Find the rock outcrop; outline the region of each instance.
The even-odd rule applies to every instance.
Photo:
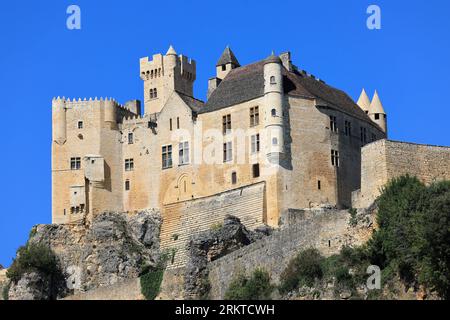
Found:
[[[135,214],[110,212],[101,214],[95,217],[89,227],[82,225],[39,225],[34,228],[29,242],[43,244],[49,247],[57,256],[65,282],[65,290],[58,289],[58,299],[70,294],[84,292],[101,287],[112,285],[126,279],[137,278],[144,266],[155,266],[160,259],[159,242],[159,233],[162,220],[158,211],[151,210],[139,212]],[[45,276],[35,273],[24,274],[18,283],[12,283],[9,293],[9,299],[42,300],[53,296],[49,293],[54,289]]]
[[[259,228],[253,232],[248,230],[241,222],[238,218],[228,215],[224,220],[223,226],[214,230],[206,231],[192,237],[187,246],[188,256],[188,261],[186,267],[184,288],[185,294],[185,298],[190,299],[201,298],[206,296],[209,289],[207,281],[208,277],[208,263],[250,244],[258,240],[271,233],[272,229],[268,227]]]

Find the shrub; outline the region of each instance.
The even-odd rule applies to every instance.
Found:
[[[27,245],[22,247],[17,251],[17,255],[7,273],[7,277],[12,281],[16,283],[20,280],[25,273],[34,272],[38,272],[50,277],[50,279],[56,280],[62,276],[59,266],[57,258],[54,254],[51,249],[44,245],[29,243]]]
[[[2,296],[3,300],[9,300],[9,293],[10,287],[10,283],[8,283],[3,287],[2,292]]]
[[[357,210],[353,208],[352,208],[347,211],[350,213],[351,217],[349,223],[350,226],[352,227],[356,227],[358,223],[357,214]]]
[[[140,278],[141,290],[142,293],[147,300],[153,300],[156,298],[160,291],[161,284],[163,279],[164,270],[159,268],[153,271],[147,270],[142,274]]]
[[[225,295],[225,300],[269,300],[274,288],[270,282],[270,275],[265,271],[261,269],[256,269],[253,273],[249,279],[244,274],[240,274],[233,280],[228,289]]]
[[[280,291],[286,293],[304,285],[311,287],[317,279],[321,279],[323,275],[322,264],[324,263],[324,259],[317,249],[307,249],[307,250],[300,252],[298,256],[291,260],[287,268],[283,272],[280,279],[281,280]]]

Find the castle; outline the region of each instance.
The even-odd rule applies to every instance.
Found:
[[[193,85],[196,78],[196,61],[177,54],[172,45],[165,55],[158,54],[140,59],[140,75],[144,89],[144,111],[139,100],[133,100],[122,105],[112,99],[76,99],[54,98],[52,104],[53,115],[52,162],[52,222],[57,224],[88,222],[98,213],[106,211],[122,211],[131,212],[148,208],[160,208],[163,218],[162,242],[172,247],[186,239],[186,234],[207,228],[231,211],[252,228],[264,224],[277,227],[281,212],[289,208],[305,208],[324,205],[346,208],[352,206],[352,192],[361,188],[361,147],[387,137],[387,116],[376,92],[371,102],[364,90],[357,104],[346,94],[294,65],[289,52],[277,56],[273,54],[260,61],[242,67],[230,47],[225,49],[216,65],[216,75],[208,81],[207,102],[194,98]]]

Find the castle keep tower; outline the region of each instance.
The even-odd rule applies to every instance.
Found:
[[[196,62],[182,55],[178,56],[173,47],[171,45],[166,54],[167,55],[157,54],[153,55],[153,60],[150,61],[147,57],[140,59],[140,76],[144,83],[144,105],[146,114],[152,114],[160,112],[165,103],[174,90],[189,96],[193,96],[193,84],[196,78]]]
[[[273,163],[278,161],[284,152],[284,139],[283,98],[283,87],[282,62],[280,58],[273,54],[265,60],[264,69],[264,82],[265,108],[266,152],[269,161]]]

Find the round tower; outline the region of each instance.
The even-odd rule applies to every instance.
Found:
[[[385,112],[377,91],[375,91],[375,93],[369,108],[368,114],[372,121],[379,125],[383,131],[387,134],[387,116]]]
[[[104,112],[104,121],[112,124],[116,124],[117,119],[116,118],[116,106],[115,102],[111,99],[105,98],[104,102],[103,100]]]
[[[164,58],[164,67],[169,70],[170,70],[176,67],[177,61],[177,54],[172,45],[171,44]]]
[[[66,99],[58,97],[52,101],[53,133],[53,141],[59,144],[64,144],[67,139],[67,132],[66,109]]]
[[[282,64],[281,59],[273,54],[265,60],[264,67],[264,84],[265,108],[266,150],[267,157],[271,163],[275,163],[281,158],[284,151],[284,125],[283,102],[284,96],[283,87]]]

